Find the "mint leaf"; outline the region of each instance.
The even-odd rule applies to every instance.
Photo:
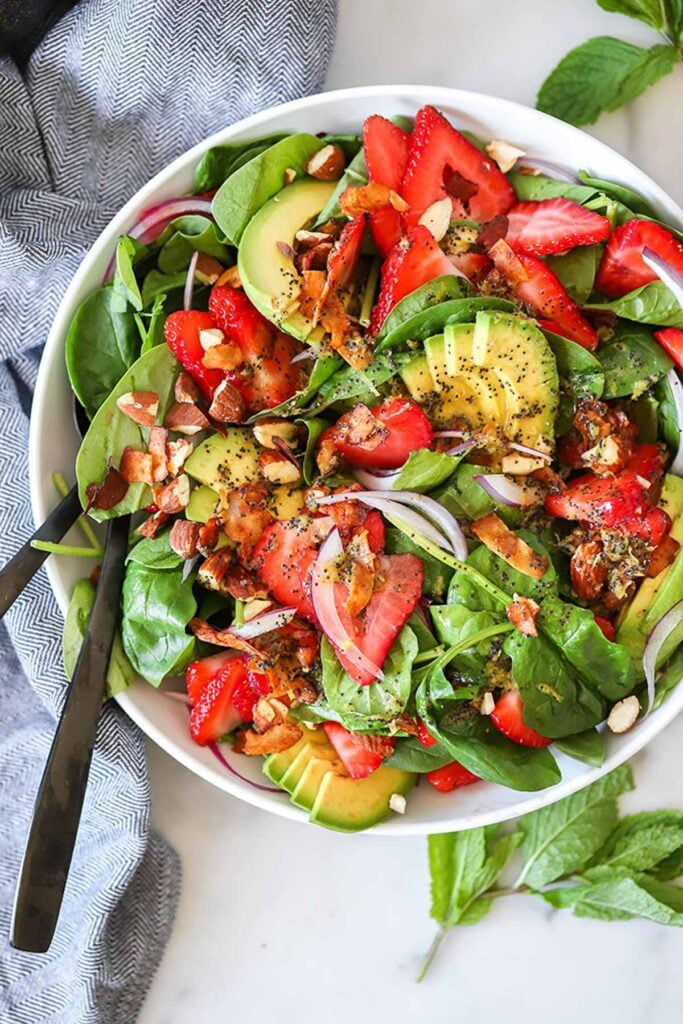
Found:
[[[616,797],[633,788],[632,774],[628,765],[624,765],[571,797],[522,817],[518,824],[523,836],[523,849],[525,863],[516,885],[525,885],[537,889],[567,874],[580,871],[604,844],[614,828],[617,818]]]
[[[609,837],[608,841],[595,857],[595,863],[604,866],[622,867],[636,871],[647,871],[653,869],[662,861],[683,848],[683,812],[662,810],[640,813],[628,816],[622,819]]]
[[[460,909],[473,897],[472,883],[483,867],[486,857],[486,829],[476,828],[461,833],[433,835],[428,837],[429,860],[432,898],[431,915],[440,924],[452,924],[458,918]]]
[[[624,103],[630,101],[672,69],[681,55],[675,47],[661,44],[650,49],[645,49],[609,36],[602,36],[591,39],[568,53],[541,86],[537,99],[537,108],[575,125],[592,124],[603,111],[616,109]]]
[[[660,33],[665,27],[665,21],[662,0],[597,0],[599,6],[606,11],[618,13],[640,20]]]
[[[683,35],[683,0],[661,0],[662,5],[666,12],[666,17],[668,30],[668,34],[674,43],[680,43]]]
[[[683,927],[683,890],[672,884],[649,880],[623,869],[608,867],[599,867],[587,872],[588,884],[577,888],[573,908],[576,916],[595,918],[602,920],[622,920],[632,918],[639,918],[670,926]]]
[[[471,925],[476,923],[488,913],[494,901],[485,895],[499,878],[510,857],[520,844],[522,839],[521,833],[515,832],[502,836],[493,843],[488,856],[481,869],[473,880],[471,886],[472,893],[469,900],[461,907],[457,923],[459,925]]]

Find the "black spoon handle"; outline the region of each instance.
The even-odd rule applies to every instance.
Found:
[[[37,540],[59,542],[83,511],[78,495],[78,490],[75,485],[51,513],[46,520],[32,536],[0,571],[0,619],[5,614],[49,555],[49,553],[31,548],[31,542]]]
[[[108,665],[117,624],[131,517],[125,516],[109,522],[101,571],[86,633],[48,757],[38,793],[19,878],[11,930],[11,945],[17,949],[39,953],[47,951],[52,940],[60,909],[78,828],[98,722],[103,703]]]

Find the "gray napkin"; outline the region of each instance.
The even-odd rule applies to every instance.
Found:
[[[27,420],[40,351],[59,300],[88,246],[120,206],[154,173],[201,138],[263,107],[318,90],[323,82],[335,30],[335,0],[220,0],[212,4],[183,0],[83,0],[52,29],[33,56],[23,77],[8,59],[0,57],[0,564],[32,533],[27,477]],[[102,717],[81,827],[57,935],[49,954],[40,956],[12,951],[7,940],[14,888],[36,789],[65,687],[60,654],[61,616],[42,571],[5,619],[0,635],[0,1016],[3,1024],[131,1022],[138,1012],[169,935],[180,886],[180,868],[174,852],[150,828],[150,803],[143,737],[115,706],[108,706]]]

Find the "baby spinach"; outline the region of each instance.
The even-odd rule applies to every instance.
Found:
[[[592,292],[595,278],[602,251],[598,244],[588,246],[579,246],[564,254],[547,257],[547,264],[576,303],[583,305],[588,299]]]
[[[683,679],[683,648],[679,647],[674,653],[664,670],[656,681],[655,697],[653,707],[658,708],[668,696],[679,684]]]
[[[174,275],[182,271],[186,271],[194,251],[213,257],[226,266],[232,262],[229,248],[221,241],[215,224],[207,217],[199,215],[186,215],[176,219],[169,224],[157,241],[160,248],[157,263],[158,270],[163,274]]]
[[[606,747],[604,736],[594,728],[578,734],[555,740],[555,747],[572,758],[595,767],[600,767],[604,760]]]
[[[495,503],[474,477],[491,472],[489,468],[462,462],[457,468],[454,474],[447,483],[438,489],[433,496],[457,518],[466,519],[472,521],[494,510],[510,526],[518,525],[521,517],[519,510]]]
[[[421,773],[427,773],[450,763],[453,759],[451,752],[444,746],[437,742],[432,746],[426,748],[416,737],[398,738],[393,754],[385,763],[391,767],[410,772]]]
[[[487,611],[474,611],[462,604],[451,604],[439,606],[431,606],[429,610],[438,640],[447,647],[453,647],[460,644],[501,621],[500,615]],[[479,682],[484,682],[486,677],[486,666],[490,658],[496,642],[496,638],[476,642],[474,646],[467,648],[453,658],[450,663],[457,673]]]
[[[607,399],[630,396],[637,398],[669,372],[673,365],[671,360],[660,345],[655,341],[650,330],[637,324],[623,321],[617,324],[613,337],[598,349],[597,357],[602,367],[605,377],[603,397]]]
[[[208,150],[202,157],[195,170],[194,192],[200,193],[217,189],[241,163],[264,152],[274,144],[286,138],[286,134],[280,133],[253,140],[231,142],[217,145]]]
[[[95,597],[95,588],[90,579],[86,577],[77,582],[72,593],[66,613],[62,639],[62,653],[65,672],[69,679],[73,676]],[[116,630],[107,673],[107,685],[106,694],[107,698],[112,697],[126,689],[135,679],[136,673],[123,649],[120,631]]]
[[[394,331],[402,324],[416,315],[426,310],[449,300],[461,298],[471,294],[471,288],[466,279],[453,275],[442,275],[412,291],[398,302],[389,313],[383,323],[378,335],[378,341],[381,341]]]
[[[645,199],[629,187],[591,176],[585,170],[579,170],[578,176],[583,184],[598,190],[610,198],[622,204],[635,214],[648,218],[654,218],[656,214]]]
[[[302,469],[304,481],[309,486],[318,475],[316,461],[316,448],[318,439],[323,430],[327,427],[326,421],[319,418],[310,417],[298,419],[296,422],[303,426],[306,431],[306,443]]]
[[[147,254],[149,248],[129,236],[123,235],[118,240],[115,261],[115,271],[112,286],[118,302],[118,307],[121,312],[131,305],[137,312],[144,308],[138,282],[134,268],[136,263]]]
[[[339,203],[340,195],[348,188],[362,186],[368,183],[368,172],[364,152],[361,147],[358,152],[346,167],[344,172],[331,195],[317,219],[315,226],[320,226],[331,218],[344,218]]]
[[[664,283],[658,280],[645,285],[613,301],[588,303],[586,309],[601,310],[613,313],[617,316],[627,320],[659,326],[670,326],[683,327],[683,310],[672,293]]]
[[[385,546],[387,553],[392,554],[408,553],[417,555],[421,559],[424,571],[423,594],[434,600],[444,600],[452,574],[451,569],[419,548],[400,530],[394,527],[387,527],[385,533]]]
[[[463,456],[451,456],[423,448],[412,452],[401,469],[393,484],[393,490],[407,490],[419,493],[427,493],[442,485],[453,476]]]
[[[444,327],[449,324],[474,322],[477,312],[484,310],[512,311],[514,306],[506,300],[485,296],[470,297],[463,296],[437,303],[409,316],[381,338],[377,344],[376,351],[399,348],[412,342],[421,341],[443,332]],[[461,278],[453,278],[454,281],[461,281]]]
[[[584,184],[574,184],[544,175],[527,174],[517,170],[512,170],[507,175],[520,201],[537,201],[557,197],[564,197],[583,205],[593,200],[603,194],[600,189]]]
[[[87,505],[86,489],[90,483],[102,483],[110,465],[118,468],[125,446],[140,450],[146,447],[147,431],[118,410],[116,402],[121,395],[133,391],[152,391],[159,396],[158,423],[162,421],[173,399],[174,384],[180,368],[168,346],[161,345],[147,351],[124,374],[96,413],[79,450],[76,461],[76,472],[79,488],[79,496],[83,506]],[[140,510],[151,502],[151,491],[146,484],[131,484],[121,502],[110,510],[91,510],[90,515],[99,521]]]
[[[595,356],[583,347],[574,342],[548,331],[543,331],[556,359],[560,385],[560,401],[556,425],[556,432],[565,433],[571,426],[577,403],[582,400],[601,397],[604,391],[605,377],[601,364]]]
[[[516,570],[483,544],[474,548],[467,560],[468,566],[474,568],[508,595],[516,594],[532,598],[537,601],[557,593],[558,586],[557,573],[548,553],[536,535],[526,530],[520,530],[516,533],[535,551],[548,559],[548,567],[540,581]],[[471,609],[478,609],[498,612],[501,606],[469,577],[462,572],[456,572],[451,583],[448,599],[450,604],[460,603]]]
[[[310,411],[319,412],[337,402],[354,400],[359,401],[366,399],[372,404],[381,401],[380,387],[397,374],[398,363],[388,355],[375,357],[369,366],[362,370],[358,370],[343,364],[321,383]]]
[[[228,177],[218,190],[212,201],[212,212],[217,224],[230,243],[238,245],[243,232],[249,221],[268,200],[285,187],[284,177],[287,170],[294,170],[298,176],[302,176],[308,159],[323,146],[323,141],[310,134],[302,133],[286,137],[250,160]]]
[[[155,296],[152,308],[148,314],[141,314],[137,316],[139,330],[142,338],[141,355],[157,345],[165,343],[164,325],[168,314],[172,311],[170,307],[172,303],[167,301],[167,297],[164,293],[160,293]]]
[[[356,716],[365,720],[387,722],[394,720],[404,711],[411,693],[412,683],[412,665],[418,650],[417,638],[410,628],[405,625],[391,647],[383,666],[384,678],[362,687],[350,677],[338,660],[331,644],[323,637],[321,648],[322,672],[322,683],[325,696],[331,708],[339,714]]]
[[[170,532],[166,531],[153,538],[142,538],[132,547],[126,559],[127,563],[133,562],[149,569],[163,570],[176,568],[183,564],[183,559],[172,550],[169,543]]]
[[[673,451],[677,451],[680,441],[680,431],[676,406],[671,387],[667,377],[663,377],[655,387],[654,392],[658,402],[657,413],[658,429],[664,439]]]
[[[166,676],[180,672],[192,657],[195,647],[195,638],[186,632],[187,625],[196,613],[197,607],[193,594],[191,577],[183,581],[183,567],[163,570],[130,560],[127,567],[122,594],[122,639],[125,652],[137,672],[154,686],[158,686]]]
[[[89,419],[93,418],[114,387],[135,360],[140,347],[140,334],[132,311],[128,309],[120,310],[121,302],[112,285],[107,285],[90,294],[80,305],[70,325],[65,346],[65,357],[70,382],[76,396],[85,409]]]

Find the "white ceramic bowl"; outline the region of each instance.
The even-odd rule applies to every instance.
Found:
[[[100,284],[119,235],[133,226],[141,211],[158,201],[188,193],[192,188],[194,167],[208,147],[233,139],[256,137],[278,131],[346,132],[359,130],[364,118],[373,113],[412,115],[427,102],[443,109],[457,127],[469,129],[485,139],[502,138],[519,145],[530,154],[630,186],[644,196],[666,221],[683,227],[683,212],[656,183],[621,155],[583,132],[537,111],[498,98],[463,91],[421,86],[381,86],[343,90],[289,103],[255,115],[224,129],[184,154],[156,176],[131,199],[94,243],[64,296],[45,347],[33,405],[30,439],[30,479],[33,513],[36,524],[41,523],[56,502],[51,476],[56,469],[73,480],[73,464],[79,441],[72,419],[72,397],[62,355],[68,326],[80,302]],[[410,795],[406,816],[396,816],[375,829],[385,834],[402,835],[464,829],[508,819],[551,803],[584,787],[632,756],[666,726],[683,707],[683,685],[657,710],[625,736],[607,736],[608,753],[603,767],[597,770],[558,754],[563,780],[550,790],[528,794],[485,783],[443,796],[424,784]],[[213,785],[252,804],[294,820],[307,821],[307,814],[291,805],[286,794],[255,789],[225,769],[208,749],[197,747],[189,737],[187,710],[140,680],[116,699],[143,731],[181,763]],[[64,613],[73,586],[85,569],[82,560],[53,557],[48,561],[48,575],[60,607]],[[264,783],[259,760],[225,753],[252,780]]]

